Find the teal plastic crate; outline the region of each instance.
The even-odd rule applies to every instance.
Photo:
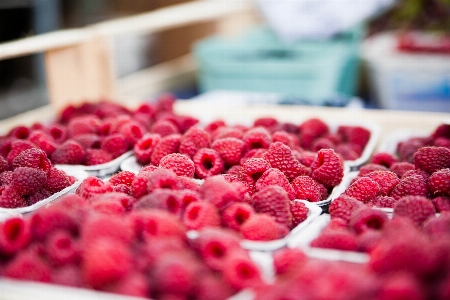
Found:
[[[278,39],[272,31],[266,27],[261,27],[248,32],[238,39],[232,40],[221,37],[212,37],[195,44],[194,53],[199,69],[199,87],[202,92],[214,90],[234,90],[277,93],[290,97],[301,99],[305,102],[317,105],[324,105],[328,99],[345,96],[349,99],[354,95],[356,89],[359,57],[359,48],[363,30],[359,27],[328,40],[305,40],[294,43],[284,43]]]

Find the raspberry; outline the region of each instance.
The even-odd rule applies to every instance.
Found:
[[[185,237],[185,229],[183,225],[179,220],[177,216],[169,212],[163,210],[155,209],[147,209],[147,210],[136,212],[132,212],[131,219],[134,224],[133,226],[136,236],[146,239],[153,238],[165,238],[170,237],[184,239]]]
[[[417,151],[414,155],[414,163],[416,167],[421,169],[425,171],[430,174],[441,169],[450,168],[450,149],[442,147],[423,147]]]
[[[35,131],[34,131],[30,134],[29,141],[36,145],[38,148],[42,150],[49,156],[55,151],[58,146],[58,145],[51,136],[45,133],[45,132],[41,130],[37,130]]]
[[[442,169],[431,174],[431,175],[428,180],[428,187],[430,192],[434,195],[443,195],[450,196],[450,168],[445,168],[447,169]]]
[[[67,286],[74,287],[82,287],[83,283],[82,282],[81,269],[77,266],[71,265],[67,265],[62,267],[61,267],[56,270],[54,270],[53,269],[51,282],[54,284]]]
[[[245,153],[243,157],[241,158],[240,163],[242,165],[248,160],[252,158],[264,158],[265,154],[267,153],[267,149],[259,148],[257,149],[252,149],[246,152]]]
[[[149,209],[153,208],[162,209],[175,214],[178,214],[181,208],[181,204],[175,193],[171,190],[167,189],[157,189],[149,194],[144,196],[138,200],[134,207],[134,210],[140,210]]]
[[[343,162],[341,158],[331,149],[322,149],[317,152],[316,159],[311,166],[312,170],[312,178],[328,187],[332,187],[338,185],[342,180],[344,171]]]
[[[433,146],[437,147],[441,147],[450,148],[450,138],[440,137],[439,137],[435,139],[433,143]]]
[[[257,118],[253,123],[254,128],[255,127],[259,126],[264,127],[269,130],[278,126],[279,124],[278,120],[272,117],[259,117],[261,118]]]
[[[21,195],[29,195],[33,194],[43,187],[47,179],[46,174],[41,169],[37,169],[28,167],[18,167],[13,171],[12,178],[11,186]]]
[[[184,210],[189,204],[193,202],[197,202],[202,200],[202,197],[198,191],[187,189],[180,189],[182,190],[178,190],[174,191],[177,198],[179,199],[182,210]]]
[[[26,198],[26,202],[29,204],[27,205],[32,205],[53,195],[53,193],[44,188],[45,189],[41,189],[35,193],[27,197]]]
[[[51,168],[48,173],[47,175],[47,179],[44,186],[47,190],[53,194],[58,192],[71,185],[67,176],[65,172],[61,170],[55,168]]]
[[[151,126],[150,131],[150,133],[155,134],[157,134],[163,137],[173,134],[179,134],[179,130],[177,126],[172,122],[168,120],[158,120]]]
[[[148,193],[148,188],[147,190],[149,179],[148,174],[149,176],[150,172],[145,171],[141,171],[136,175],[131,184],[131,193],[137,200]]]
[[[88,133],[84,134],[78,135],[72,138],[74,140],[82,146],[82,148],[86,149],[91,148],[100,148],[101,142],[100,136],[97,134],[91,133]]]
[[[242,234],[245,239],[259,241],[267,241],[274,240],[280,238],[278,228],[277,222],[270,216],[266,214],[262,213],[258,213],[252,215],[242,224],[241,229]]]
[[[240,241],[239,236],[235,234],[235,232],[225,229],[214,227],[208,227],[199,231],[199,236],[194,242],[194,247],[207,266],[214,270],[223,270],[226,266],[226,259],[232,252],[241,250]]]
[[[369,140],[371,135],[370,131],[363,127],[359,126],[340,126],[338,129],[338,133],[342,135],[344,141],[345,141],[351,144],[355,144],[364,149]]]
[[[315,139],[313,143],[311,145],[311,150],[315,152],[319,151],[321,149],[330,149],[330,148],[334,149],[335,147],[334,143],[332,141],[325,137],[321,137],[316,139]]]
[[[316,158],[316,153],[311,151],[293,151],[294,155],[296,154],[294,153],[298,153],[299,157],[297,158],[301,164],[306,165],[304,166],[310,167]]]
[[[300,145],[304,148],[309,150],[313,141],[317,138],[328,133],[329,129],[328,125],[321,120],[317,118],[311,118],[300,124],[299,129]]]
[[[422,177],[425,181],[428,181],[428,179],[430,176],[428,173],[422,170],[418,169],[413,169],[415,170],[411,170],[404,172],[401,178],[401,179],[413,175],[418,175]]]
[[[188,115],[175,115],[176,119],[176,124],[179,129],[181,133],[185,133],[188,130],[194,126],[199,123],[199,119],[193,117]]]
[[[397,145],[397,151],[399,158],[400,161],[406,162],[413,163],[414,159],[413,157],[415,152],[419,150],[420,148],[425,146],[425,143],[423,139],[419,138],[411,138],[406,141],[402,142]]]
[[[425,292],[419,281],[412,275],[405,272],[400,272],[393,274],[386,277],[383,284],[380,288],[378,295],[381,299],[406,299],[419,300],[426,299]]]
[[[120,156],[129,150],[130,148],[125,138],[122,134],[111,134],[113,135],[106,136],[101,142],[100,148],[105,151],[109,153],[112,157],[114,159]]]
[[[131,196],[132,194],[131,187],[124,184],[120,184],[116,185],[113,185],[113,188],[114,192],[118,192],[126,194]]]
[[[294,228],[301,223],[307,219],[309,211],[308,207],[303,203],[299,201],[289,201],[289,207],[292,217],[292,224],[291,228]]]
[[[60,205],[62,206],[52,206],[45,209],[38,210],[31,216],[30,225],[34,239],[38,241],[44,241],[48,235],[55,230],[61,229],[69,232],[74,236],[78,234],[79,228],[79,223],[77,219],[72,215],[67,212],[66,206]]]
[[[76,193],[86,199],[88,199],[97,195],[98,195],[109,192],[113,192],[113,189],[110,183],[102,181],[102,180],[98,178],[93,176],[90,176],[83,180],[83,181],[77,189]]]
[[[439,197],[433,198],[432,201],[435,207],[437,212],[450,211],[450,197],[441,196]]]
[[[106,288],[105,291],[112,293],[124,295],[145,298],[150,294],[150,290],[147,278],[142,274],[138,272],[132,271],[115,284]]]
[[[6,158],[9,164],[12,165],[13,162],[16,157],[24,151],[28,149],[35,148],[36,146],[30,142],[29,141],[19,140],[14,140],[11,142],[11,146],[10,150],[7,155]]]
[[[3,157],[3,156],[0,155],[0,174],[6,171],[9,171],[10,169],[10,167],[8,163]]]
[[[338,154],[345,160],[354,160],[358,159],[361,155],[361,151],[359,149],[355,149],[355,145],[347,144],[339,144],[333,148],[337,154]],[[324,148],[328,148],[326,147],[321,147]],[[330,148],[332,147],[327,147]]]
[[[113,175],[109,180],[110,184],[114,186],[118,185],[119,184],[123,184],[127,186],[131,186],[133,180],[136,176],[133,172],[127,171],[122,171],[118,173]]]
[[[379,210],[368,208],[363,208],[354,212],[351,216],[350,222],[349,226],[353,228],[354,231],[358,234],[371,230],[382,230],[386,221],[387,221],[388,217],[386,213]]]
[[[280,142],[292,148],[293,148],[297,145],[297,141],[295,140],[293,135],[285,131],[284,131],[280,130],[282,131],[277,131],[272,134],[272,138],[273,142]]]
[[[84,150],[80,144],[73,140],[67,140],[58,148],[52,153],[51,157],[51,161],[55,164],[81,164],[84,160],[85,154]]]
[[[397,174],[398,177],[401,178],[403,177],[405,173],[415,170],[415,166],[411,163],[407,162],[396,162],[391,165],[390,170],[396,174]]]
[[[2,272],[2,276],[24,280],[36,281],[43,282],[50,282],[51,278],[51,268],[44,260],[40,258],[38,253],[30,249],[19,253],[15,257],[6,267]]]
[[[47,156],[45,152],[39,149],[35,148],[31,148],[26,150],[25,150],[18,155],[13,161],[12,166],[14,169],[20,167],[28,167],[33,168],[40,169],[46,173],[51,169],[51,163]]]
[[[216,227],[220,226],[220,217],[217,208],[212,204],[208,202],[198,201],[199,202],[194,202],[188,205],[183,215],[183,222],[188,229],[192,229],[197,230],[206,227],[211,226]]]
[[[350,221],[351,214],[355,211],[363,206],[362,203],[354,198],[344,194],[337,198],[332,201],[329,207],[329,212],[332,219],[337,218],[341,218],[348,222]]]
[[[317,202],[326,199],[328,193],[326,187],[316,181],[308,176],[297,176],[292,182],[292,186],[295,192],[295,198],[297,199],[306,200],[312,202]]]
[[[269,163],[272,168],[277,168],[284,173],[289,180],[291,180],[298,176],[303,175],[309,175],[309,169],[301,164],[294,156],[291,149],[287,146],[280,142],[275,142],[270,145],[268,151],[264,157]]]
[[[146,131],[144,127],[140,124],[138,122],[132,121],[125,124],[120,127],[119,132],[125,139],[125,142],[131,147],[140,139],[142,138]]]
[[[381,190],[379,184],[370,178],[365,176],[359,178],[355,181],[345,190],[344,194],[348,196],[352,197],[359,201],[366,203],[370,201],[377,196],[380,195]]]
[[[226,127],[226,125],[225,121],[221,120],[220,118],[209,123],[205,126],[205,130],[208,132],[212,133],[220,128],[225,127]]]
[[[380,194],[383,195],[389,195],[391,191],[400,181],[400,180],[396,174],[392,172],[388,171],[375,171],[365,175],[365,176],[370,178],[377,183],[380,187]]]
[[[229,299],[235,293],[234,289],[229,286],[224,280],[222,276],[215,275],[214,273],[207,273],[202,275],[202,280],[199,280],[196,290],[197,299],[202,300]]]
[[[435,214],[435,209],[433,204],[430,200],[425,197],[421,196],[406,196],[401,198],[400,198],[394,207],[394,216],[401,216],[410,218],[416,225],[420,226],[431,216]]]
[[[433,237],[440,239],[450,234],[450,214],[443,214],[439,216],[432,216],[430,217],[424,222],[423,229],[426,234]]]
[[[151,163],[154,165],[158,165],[160,161],[165,155],[178,152],[179,147],[180,145],[180,141],[181,135],[179,134],[172,134],[162,138],[155,146],[152,152],[151,157]]]
[[[348,231],[344,230],[332,230],[328,231],[324,231],[316,238],[311,242],[310,246],[313,247],[335,249],[340,250],[353,251],[357,251],[357,241],[355,235]]]
[[[376,207],[385,208],[393,208],[397,200],[392,197],[388,196],[378,196],[374,198],[373,198],[369,204],[370,204]]]
[[[235,138],[241,140],[244,133],[240,128],[223,126],[212,132],[211,139],[212,137],[212,141],[225,138]],[[208,131],[206,128],[204,129]]]
[[[390,196],[397,200],[404,196],[411,195],[426,196],[428,192],[427,182],[419,175],[413,175],[401,179],[399,183],[392,189]]]
[[[57,266],[61,266],[77,262],[80,258],[81,250],[76,243],[74,239],[67,231],[63,230],[56,230],[49,235],[46,240],[45,245],[47,255],[53,264]]]
[[[141,139],[137,141],[133,148],[134,153],[138,162],[145,165],[150,163],[151,159],[151,156],[156,146],[160,141],[161,139],[160,135],[147,133]]]
[[[134,233],[132,228],[130,225],[132,224],[130,220],[126,218],[120,217],[115,218],[107,215],[99,214],[92,214],[84,222],[81,229],[80,237],[81,247],[85,247],[97,240],[100,240],[105,238],[116,241],[117,244],[129,245],[132,241],[134,237]]]
[[[243,163],[240,173],[238,176],[245,184],[250,193],[253,194],[255,190],[255,184],[258,179],[269,169],[270,169],[270,165],[266,159],[260,158],[250,158]]]
[[[136,202],[136,199],[124,193],[116,192],[110,192],[104,194],[95,196],[90,198],[91,205],[92,209],[98,212],[106,214],[115,215],[121,215],[131,210],[134,202]]]
[[[98,165],[102,164],[107,163],[113,160],[113,157],[107,152],[101,149],[87,149],[85,152],[84,165],[90,166],[94,165]]]
[[[148,192],[151,192],[157,189],[171,189],[175,190],[178,189],[178,183],[177,176],[172,170],[164,169],[159,169],[149,173],[148,178],[148,183],[147,188]]]
[[[249,288],[257,286],[262,283],[261,275],[256,263],[253,262],[248,255],[245,255],[241,252],[235,252],[226,259],[225,267],[222,273],[226,282],[230,283],[230,286],[238,290],[245,288]]]
[[[222,220],[222,224],[227,227],[235,230],[240,232],[240,228],[250,216],[254,214],[254,210],[252,206],[246,203],[234,203],[228,207],[223,211],[221,216]]]
[[[256,182],[255,187],[256,191],[259,191],[271,185],[276,185],[282,187],[287,193],[290,200],[294,200],[296,196],[296,192],[292,185],[289,182],[286,176],[278,169],[272,168],[267,169]]]
[[[366,230],[357,236],[357,250],[363,252],[370,253],[377,245],[380,241],[382,237],[382,231],[376,230]]]
[[[181,137],[180,148],[180,153],[185,154],[192,158],[200,149],[205,148],[209,148],[210,142],[210,134],[206,130],[196,127],[192,127]]]
[[[242,138],[243,141],[247,150],[256,149],[260,148],[267,149],[272,142],[272,138],[269,132],[266,128],[262,127],[255,127],[245,132]]]
[[[377,171],[388,171],[390,170],[386,167],[382,165],[372,163],[368,163],[368,164],[361,166],[359,170],[358,176],[364,176],[372,172]]]
[[[56,143],[61,143],[65,141],[68,137],[67,128],[64,126],[63,125],[54,123],[47,127],[46,132],[54,139]]]
[[[193,157],[195,168],[195,173],[199,179],[203,179],[210,176],[221,174],[224,170],[224,163],[221,157],[218,152],[212,149],[206,148],[202,148],[196,152],[196,153]]]
[[[114,240],[107,238],[103,238],[94,240],[90,243],[85,245],[85,250],[82,265],[83,278],[88,285],[98,289],[102,287],[119,281],[127,275],[132,269],[132,256],[129,249],[124,245]]]
[[[14,254],[28,246],[31,240],[31,233],[29,223],[28,221],[18,217],[12,217],[0,223],[0,253],[6,256]]]
[[[92,116],[82,116],[80,117],[76,117],[70,120],[67,126],[67,131],[69,136],[72,137],[83,134],[96,134],[100,124],[100,120],[99,119]]]
[[[20,139],[24,140],[28,138],[30,133],[30,129],[28,127],[22,126],[16,126],[8,132],[7,136],[9,137],[13,137],[17,139]]]
[[[450,138],[450,124],[440,124],[434,131],[431,135],[431,137],[435,139],[441,137],[445,137]]]
[[[214,176],[206,178],[204,182],[200,187],[200,193],[202,194],[204,201],[210,202],[216,206],[220,210],[224,209],[235,202],[241,202],[242,196],[238,186],[233,183],[228,182],[221,176]]]
[[[226,174],[232,176],[228,178],[234,177],[239,178],[242,170],[242,166],[240,165],[236,165],[234,166],[233,166],[227,170]],[[225,175],[224,173],[223,175]]]
[[[178,153],[172,153],[165,156],[160,160],[159,167],[171,170],[175,172],[179,176],[194,177],[195,168],[194,163],[188,156]]]
[[[303,251],[298,248],[283,248],[278,250],[273,253],[273,262],[275,274],[280,275],[292,273],[293,274],[297,273],[297,268],[301,268],[306,262],[307,264],[308,259],[306,255]]]
[[[252,203],[254,208],[256,212],[261,213],[265,213],[273,217],[275,221],[279,223],[284,224],[288,227],[291,227],[292,223],[292,216],[290,212],[289,203],[289,199],[286,191],[282,188],[276,185],[272,185],[265,188],[255,193],[252,197]]]
[[[231,166],[239,164],[245,148],[245,145],[243,141],[237,138],[231,137],[225,138],[217,139],[211,144],[211,148],[218,152],[227,167],[231,167]]]
[[[199,191],[199,186],[202,182],[202,180],[194,179],[190,177],[182,176],[178,176],[178,187],[180,190],[195,191]]]
[[[375,153],[371,158],[371,163],[372,163],[385,166],[385,167],[390,168],[390,167],[393,163],[397,162],[397,158],[393,155],[389,153],[385,152],[378,152],[380,153]]]

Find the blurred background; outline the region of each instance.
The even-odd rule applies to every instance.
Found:
[[[355,4],[353,16],[349,16],[348,8],[331,9],[306,0],[300,1],[296,9],[301,16],[290,16],[288,12],[296,10],[269,0],[259,0],[249,26],[240,26],[240,31],[232,39],[217,34],[217,25],[214,21],[167,30],[157,34],[120,36],[114,39],[114,61],[117,78],[124,78],[137,71],[192,53],[196,66],[195,81],[170,91],[185,99],[213,90],[235,90],[278,94],[280,103],[297,104],[343,106],[356,102],[363,107],[372,108],[433,111],[450,111],[450,0],[396,0],[374,1],[371,11],[356,11],[359,6]],[[191,1],[185,0],[163,0],[141,1],[115,0],[1,0],[0,5],[0,43],[61,29],[82,27],[102,21],[136,14]],[[0,119],[48,104],[43,58],[41,54],[0,61]],[[279,11],[273,12],[274,2]],[[286,23],[289,19],[302,21]],[[342,5],[347,1],[336,1]],[[312,16],[308,22],[306,16]]]

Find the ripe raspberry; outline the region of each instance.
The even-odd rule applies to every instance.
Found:
[[[112,157],[114,159],[120,156],[126,152],[130,149],[130,147],[125,138],[123,135],[118,133],[119,134],[113,134],[105,137],[101,142],[100,148],[105,151],[109,153]]]
[[[364,252],[369,253],[377,246],[380,241],[382,237],[382,231],[376,230],[366,230],[357,236],[357,250],[361,252]]]
[[[335,147],[334,143],[332,141],[325,137],[319,137],[312,142],[311,146],[311,150],[315,152],[319,151],[321,149],[334,149]]]
[[[210,139],[211,139],[210,135],[206,130],[196,127],[191,127],[181,138],[179,152],[192,158],[197,152],[199,150],[203,148],[209,148],[210,144]]]
[[[133,228],[136,236],[145,240],[152,239],[153,238],[162,239],[171,237],[183,240],[186,232],[185,228],[176,215],[166,211],[158,209],[148,209],[146,210],[131,213],[130,218],[133,224]]]
[[[47,175],[47,179],[45,183],[44,188],[46,189],[53,194],[58,192],[71,185],[69,180],[65,172],[61,170],[55,168],[51,168],[48,173]]]
[[[220,226],[220,218],[219,213],[216,207],[212,204],[208,202],[198,201],[192,203],[187,206],[184,212],[183,217],[183,222],[188,229],[192,229],[197,230],[202,228],[211,226],[216,227]]]
[[[132,271],[115,284],[104,289],[107,292],[111,293],[124,295],[144,298],[149,296],[151,292],[147,277],[141,273],[136,271]]]
[[[245,221],[252,215],[255,213],[253,207],[246,203],[234,203],[228,207],[223,211],[221,216],[222,220],[222,224],[227,227],[235,230],[240,232],[240,228]]]
[[[126,194],[131,196],[132,194],[131,187],[124,184],[120,184],[116,185],[112,185],[114,192],[118,192]]]
[[[6,266],[2,273],[2,276],[18,279],[42,282],[50,282],[51,278],[51,268],[39,255],[37,251],[33,251],[33,249],[28,249],[30,250],[23,251],[17,254],[13,260]]]
[[[232,176],[233,177],[239,178],[241,173],[242,167],[241,165],[237,165],[233,166],[227,170],[226,174]],[[224,173],[223,175],[225,175]],[[231,178],[230,176],[229,178]]]
[[[182,189],[174,191],[176,196],[179,200],[181,208],[184,212],[184,210],[189,204],[193,202],[197,202],[203,200],[201,195],[197,190],[185,189]],[[191,178],[189,180],[192,182]]]
[[[51,160],[53,164],[81,164],[84,160],[85,152],[81,145],[73,140],[68,140],[62,144],[59,148],[55,150],[51,156]]]
[[[131,225],[133,224],[130,219],[121,217],[113,217],[102,214],[90,214],[82,225],[81,232],[79,233],[81,246],[83,248],[90,244],[96,240],[100,240],[105,238],[116,241],[119,244],[128,245],[134,240],[135,234]]]
[[[229,283],[231,287],[237,290],[254,287],[258,286],[262,284],[261,274],[259,269],[255,262],[253,262],[247,254],[242,252],[235,252],[226,259],[225,267],[222,273],[225,281]]]
[[[155,134],[157,134],[163,137],[173,134],[179,134],[179,130],[177,126],[172,122],[168,120],[158,120],[152,125],[150,129],[150,133]]]
[[[430,192],[434,195],[443,195],[450,196],[450,168],[445,168],[447,169],[442,169],[431,174],[431,175],[428,180],[428,187]]]
[[[312,178],[328,187],[332,187],[338,185],[342,180],[344,173],[343,160],[331,149],[322,149],[318,151],[316,159],[311,166],[312,170]]]
[[[401,216],[410,218],[416,225],[420,226],[431,216],[435,214],[435,209],[433,204],[430,200],[425,197],[421,196],[405,196],[400,198],[394,207],[394,216]]]
[[[180,190],[195,191],[199,191],[199,186],[203,181],[198,179],[194,179],[190,177],[182,176],[178,176],[177,180],[178,182],[178,187]]]
[[[371,163],[382,165],[388,168],[394,163],[398,161],[396,157],[393,155],[389,153],[385,152],[379,152],[372,155],[371,159]]]
[[[84,280],[88,285],[98,289],[119,281],[127,275],[132,269],[132,256],[127,246],[108,238],[102,238],[100,239],[94,240],[90,243],[85,245],[86,248],[84,252],[85,254],[83,258],[82,267],[83,276]]]
[[[32,148],[25,150],[18,155],[13,161],[12,166],[14,169],[20,167],[28,167],[32,168],[41,169],[44,173],[48,173],[51,167],[51,163],[47,156],[45,152],[39,149],[35,148]]]
[[[10,169],[10,167],[8,163],[3,157],[3,156],[0,155],[0,174],[6,171],[9,171]]]
[[[74,140],[78,143],[84,148],[82,149],[95,148],[100,148],[101,142],[100,136],[97,134],[91,133],[88,133],[84,134],[78,135],[72,138]]]
[[[404,196],[411,195],[426,196],[428,192],[427,182],[419,175],[413,175],[401,179],[399,183],[391,190],[390,196],[397,200]]]
[[[138,141],[136,143],[133,148],[133,150],[138,162],[145,165],[150,163],[151,159],[151,156],[156,146],[160,141],[161,139],[160,135],[147,133]]]
[[[426,234],[434,238],[441,239],[450,234],[450,214],[442,214],[439,216],[432,216],[430,217],[424,222],[423,229]]]
[[[122,171],[118,173],[113,175],[109,180],[110,184],[114,186],[118,185],[119,184],[123,184],[127,186],[131,186],[133,180],[136,176],[133,172],[127,171]]]
[[[297,145],[298,145],[297,140],[295,140],[294,135],[282,130],[278,130],[280,131],[277,131],[272,134],[272,138],[273,142],[280,142],[292,148],[293,148]]]
[[[16,157],[24,151],[28,149],[35,148],[37,147],[29,141],[21,140],[13,140],[11,143],[10,149],[8,153],[7,154],[6,159],[11,166],[13,162]]]
[[[41,189],[35,193],[27,197],[25,197],[28,204],[28,205],[32,205],[53,195],[53,193],[44,188],[45,189]]]
[[[423,147],[417,151],[414,155],[414,163],[416,167],[421,169],[425,171],[430,174],[444,168],[450,168],[450,149],[442,147]]]
[[[391,165],[390,170],[396,174],[400,178],[404,177],[404,173],[405,174],[416,169],[414,165],[412,163],[406,162],[396,162]]]
[[[450,138],[440,137],[439,137],[434,140],[432,145],[436,147],[441,147],[450,148]]]
[[[44,131],[40,130],[35,130],[30,134],[29,141],[36,145],[38,148],[42,150],[49,156],[55,151],[58,146],[58,145],[51,136],[45,133]]]
[[[109,182],[105,182],[98,178],[93,176],[90,176],[83,180],[83,181],[77,189],[76,193],[86,199],[88,199],[97,195],[103,194],[104,193],[113,192],[113,188]]]
[[[415,170],[411,170],[407,171],[402,175],[401,179],[413,175],[418,175],[422,177],[425,181],[428,181],[428,179],[430,176],[428,173],[422,170],[418,169],[413,169]]]
[[[368,163],[360,167],[359,171],[358,176],[364,176],[372,172],[377,171],[388,171],[390,170],[386,167],[382,165],[372,163]]]
[[[254,127],[249,130],[245,132],[242,138],[243,141],[247,150],[262,148],[264,149],[268,149],[270,144],[272,143],[272,138],[269,132],[266,128],[262,127]]]
[[[149,193],[157,189],[170,189],[175,190],[179,188],[177,177],[177,176],[172,170],[166,169],[158,169],[148,174],[148,182],[147,189]]]
[[[264,127],[270,131],[270,129],[277,127],[279,124],[278,120],[276,118],[270,117],[261,117],[254,120],[253,125],[255,127],[259,126]]]
[[[312,202],[316,202],[327,199],[328,193],[326,187],[316,181],[308,176],[297,176],[292,182],[292,186],[295,192],[295,198],[297,199],[306,200]]]
[[[200,192],[202,195],[204,201],[210,202],[216,206],[220,210],[224,209],[235,202],[242,202],[243,194],[239,187],[238,183],[230,183],[225,180],[222,176],[213,176],[205,179],[204,183],[200,187]]]
[[[290,210],[289,203],[289,199],[286,191],[281,187],[274,185],[268,186],[257,192],[253,195],[251,200],[254,208],[256,212],[261,213],[265,213],[273,217],[276,222],[283,224],[290,228],[292,224],[292,216]]]
[[[177,127],[179,128],[180,132],[184,134],[188,130],[194,126],[199,123],[199,119],[193,117],[188,115],[176,115],[175,113],[176,123]]]
[[[154,165],[159,165],[160,160],[166,155],[171,153],[175,153],[178,152],[180,144],[180,140],[181,136],[180,134],[172,134],[167,136],[166,136],[161,139],[158,144],[156,144],[152,152],[151,157],[151,163]]]
[[[134,206],[134,210],[142,210],[154,208],[161,209],[165,210],[174,214],[179,214],[181,209],[181,205],[180,201],[176,195],[175,192],[169,189],[158,189],[144,196],[139,199]]]
[[[351,144],[355,144],[364,149],[370,138],[371,134],[369,130],[363,127],[359,126],[340,126],[338,129],[338,133],[342,135],[344,141],[345,141]]]
[[[426,145],[425,141],[421,138],[412,138],[400,143],[397,146],[397,152],[399,157],[399,161],[407,162],[411,163],[415,162],[413,157],[415,152],[419,150],[422,147],[426,146]]]
[[[193,246],[208,267],[209,267],[213,270],[223,270],[226,266],[226,259],[232,252],[241,250],[240,239],[238,235],[233,231],[226,229],[214,227],[208,227],[199,231],[199,235],[197,239],[193,241],[194,245]]]
[[[358,147],[357,146],[350,144],[339,144],[333,148],[337,154],[338,154],[345,160],[354,160],[358,159],[361,155],[362,152],[358,149],[354,149]],[[323,147],[321,148],[325,148],[327,147]]]
[[[365,176],[370,178],[376,182],[380,187],[380,194],[383,195],[389,195],[391,191],[400,181],[400,180],[396,174],[392,172],[388,171],[375,171],[365,175]]]
[[[450,211],[450,197],[441,196],[439,197],[433,198],[432,201],[434,205],[437,212],[439,212]]]
[[[222,127],[226,127],[226,125],[225,121],[218,119],[219,120],[215,120],[209,123],[205,126],[205,130],[210,133],[212,133],[216,131],[217,130]]]
[[[13,171],[12,178],[11,186],[21,195],[31,195],[33,194],[43,187],[47,179],[45,172],[40,169],[38,169],[27,167],[18,167]]]
[[[268,161],[262,158],[251,158],[247,160],[242,164],[241,170],[238,176],[244,183],[247,187],[250,194],[253,194],[255,191],[255,184],[258,179],[269,169],[270,169],[270,165]]]
[[[63,125],[55,123],[50,125],[49,125],[45,131],[54,139],[56,143],[61,143],[65,141],[68,137],[67,128]]]
[[[221,174],[224,170],[224,162],[218,152],[212,149],[208,148],[203,148],[199,150],[193,157],[195,168],[195,173],[199,179],[203,179],[210,176]]]
[[[211,133],[211,140],[213,141],[224,138],[235,138],[241,140],[244,133],[242,129],[235,127],[231,127],[223,126],[219,128],[218,128],[212,132],[207,130],[205,127],[205,130]]]
[[[419,280],[412,275],[405,272],[399,272],[387,276],[384,281],[378,293],[380,299],[404,299],[419,300],[426,299],[426,293]]]
[[[142,138],[146,131],[144,127],[142,125],[135,121],[131,121],[122,125],[119,129],[119,134],[120,134],[125,138],[125,142],[127,143],[130,148],[140,139]]]
[[[243,141],[237,138],[231,137],[225,138],[217,139],[211,144],[211,148],[218,152],[227,167],[231,167],[231,166],[239,164],[245,148],[245,145]]]
[[[397,200],[392,197],[388,196],[378,196],[374,198],[367,204],[370,205],[371,205],[375,207],[384,208],[393,208]]]
[[[332,219],[337,218],[341,218],[348,222],[350,221],[351,214],[355,211],[363,206],[363,204],[359,201],[354,198],[344,194],[337,198],[332,201],[329,207],[329,212]]]
[[[49,258],[51,263],[59,267],[60,266],[76,263],[80,258],[81,250],[78,245],[74,239],[67,231],[63,230],[55,230],[46,238],[45,245],[46,253]]]
[[[132,210],[133,205],[136,201],[135,198],[124,193],[116,192],[110,192],[100,195],[94,196],[89,199],[93,210],[106,214],[115,215],[121,215]]]
[[[98,165],[102,164],[107,163],[113,160],[113,157],[107,152],[101,149],[86,149],[85,154],[84,163],[82,164],[89,166]]]
[[[300,146],[308,150],[309,150],[312,144],[315,139],[328,133],[329,129],[328,125],[321,120],[317,118],[311,118],[300,124],[299,128]]]
[[[232,297],[235,292],[233,288],[228,284],[227,284],[222,276],[217,275],[212,272],[208,273],[202,275],[202,279],[197,283],[196,292],[196,298],[200,300],[205,300],[226,299]]]
[[[291,149],[287,146],[280,142],[276,142],[271,144],[270,145],[268,151],[264,157],[269,163],[272,168],[277,168],[284,173],[289,180],[291,180],[298,176],[303,175],[309,175],[309,169],[301,164],[294,156]]]
[[[159,167],[171,170],[175,172],[179,176],[194,177],[195,168],[194,163],[188,156],[178,153],[172,153],[165,156],[160,160]]]
[[[349,231],[345,230],[328,230],[322,232],[319,236],[312,241],[310,245],[312,247],[324,248],[341,250],[352,251],[357,251],[357,243],[356,236]]]
[[[142,197],[147,194],[148,194],[148,187],[149,177],[150,172],[146,171],[141,171],[136,175],[131,184],[131,195],[138,199]]]
[[[241,229],[242,234],[245,239],[259,241],[267,241],[274,240],[280,238],[278,228],[277,222],[269,215],[262,213],[253,214],[242,224]]]
[[[366,203],[370,201],[380,194],[381,190],[379,184],[370,178],[365,176],[359,178],[355,181],[345,190],[344,194],[348,196],[352,197],[359,201]]]
[[[28,127],[22,126],[16,126],[8,132],[7,136],[9,137],[13,137],[17,139],[21,139],[23,140],[27,139],[30,133],[30,129]]]
[[[28,220],[18,217],[12,217],[0,223],[0,251],[4,256],[8,256],[16,253],[22,249],[26,248],[29,244],[31,240],[31,235],[30,226]]]
[[[256,182],[255,185],[255,191],[259,191],[271,185],[276,185],[282,187],[287,193],[289,199],[292,200],[296,198],[296,192],[292,185],[289,182],[286,176],[278,169],[272,168],[267,169]]]
[[[292,217],[292,223],[291,228],[294,228],[301,223],[307,219],[309,211],[308,207],[303,203],[299,201],[289,201],[289,207]]]
[[[67,130],[69,137],[74,137],[78,135],[85,134],[96,134],[100,125],[100,120],[98,117],[88,116],[83,116],[79,117],[76,117],[70,120],[67,126]]]
[[[275,274],[279,275],[288,274],[295,274],[298,270],[300,268],[306,263],[307,263],[308,259],[306,255],[303,251],[298,248],[283,248],[278,250],[273,253],[273,262]]]
[[[294,150],[293,153],[299,161],[302,164],[308,167],[310,167],[316,158],[316,153],[311,151],[300,151]]]
[[[243,157],[241,158],[240,163],[242,166],[248,159],[255,158],[264,158],[265,154],[267,153],[267,149],[259,148],[257,149],[252,149],[246,152],[245,153]]]
[[[450,138],[450,124],[440,124],[434,131],[431,135],[431,137],[435,139],[441,137],[445,137]]]
[[[382,230],[386,221],[389,219],[386,213],[381,211],[370,208],[362,208],[352,213],[349,226],[358,234],[371,230]]]

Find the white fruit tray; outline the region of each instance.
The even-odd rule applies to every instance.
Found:
[[[78,180],[73,184],[47,198],[40,201],[32,205],[26,207],[16,208],[0,208],[0,221],[12,216],[16,216],[22,214],[31,212],[36,210],[56,200],[62,196],[75,191],[85,178],[86,178],[90,175],[86,171],[76,168],[70,168],[66,169],[61,169],[61,170],[65,171],[67,175],[73,176]],[[60,169],[56,166],[54,167]]]

